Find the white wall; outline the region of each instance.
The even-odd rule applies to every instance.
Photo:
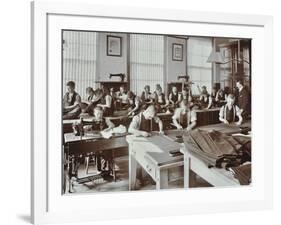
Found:
[[[126,76],[125,80],[127,80],[127,34],[107,33],[98,33],[98,42],[99,44],[98,49],[99,49],[97,57],[98,62],[97,67],[97,80],[100,81],[105,81],[110,80],[109,78],[109,74],[112,73],[124,73]],[[115,56],[107,56],[107,35],[121,36],[122,40],[122,53],[121,57]]]
[[[167,37],[166,48],[167,48],[166,61],[166,70],[167,76],[166,80],[168,83],[172,82],[176,82],[180,81],[176,78],[180,75],[186,75],[186,52],[187,54],[186,47],[186,40],[184,39],[171,37]],[[173,43],[179,44],[183,44],[183,61],[173,61],[172,58],[172,47]]]
[[[109,80],[109,73],[124,73],[127,75],[127,34],[112,34],[113,35],[122,37],[122,57],[107,56],[106,51],[106,36],[111,34],[110,33],[98,33],[98,43],[100,43],[98,47],[99,52],[97,56],[97,80],[102,81]],[[165,60],[166,66],[166,75],[167,73],[166,80],[168,82],[174,82],[178,81],[177,76],[186,74],[186,43],[185,39],[169,37],[167,37],[166,46],[167,56]],[[174,43],[183,44],[184,48],[183,49],[183,61],[172,61],[172,44]]]
[[[30,0],[11,0],[1,2],[0,25],[5,34],[0,36],[1,50],[0,61],[1,59],[1,81],[2,85],[0,90],[2,98],[2,107],[0,113],[0,118],[18,118],[15,125],[10,119],[3,119],[1,122],[2,127],[1,131],[1,148],[2,156],[1,167],[3,173],[1,174],[2,182],[0,194],[1,224],[10,225],[29,224],[30,206],[30,112],[31,105],[30,96],[30,7]],[[265,14],[274,16],[274,36],[275,88],[274,90],[276,98],[274,107],[275,131],[274,179],[275,209],[272,211],[263,211],[205,214],[191,215],[176,217],[148,218],[133,219],[101,222],[96,222],[93,224],[102,225],[128,225],[159,224],[163,225],[178,224],[207,224],[209,225],[216,224],[220,221],[227,221],[228,225],[247,224],[280,224],[280,192],[281,188],[280,181],[281,176],[280,174],[281,168],[280,160],[281,156],[280,145],[281,103],[278,99],[279,95],[281,79],[280,59],[281,39],[281,22],[280,5],[279,1],[274,0],[260,1],[258,3],[248,0],[236,0],[231,5],[224,0],[199,0],[195,1],[181,0],[137,0],[133,1],[129,0],[88,0],[87,2],[91,3],[117,5],[130,5],[138,7],[149,7],[170,9],[172,8],[188,10],[222,12],[257,14]],[[72,225],[90,224],[92,223],[73,222]],[[15,102],[18,110],[9,110],[15,108]]]

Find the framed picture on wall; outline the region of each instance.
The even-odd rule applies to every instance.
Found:
[[[173,43],[172,46],[172,60],[175,61],[183,61],[183,45],[181,44]]]
[[[121,57],[122,55],[122,38],[118,36],[114,36],[108,35],[107,38],[107,56],[116,56]]]
[[[272,31],[272,17],[212,13],[186,12],[158,9],[147,9],[124,7],[106,7],[77,3],[46,3],[39,1],[32,3],[32,42],[32,122],[31,127],[32,195],[31,199],[32,209],[31,219],[34,224],[129,218],[184,215],[194,213],[223,212],[272,208],[273,190],[273,117],[264,118],[267,111],[273,112]],[[241,100],[251,97],[252,106],[238,100],[245,109],[241,116],[239,106],[234,106],[234,92],[228,92],[228,97],[224,100],[224,90],[217,93],[221,101],[208,108],[212,103],[206,96],[216,82],[224,80],[226,75],[224,69],[218,69],[227,59],[217,61],[220,46],[227,46],[233,51],[231,55],[241,57],[233,62],[250,59],[238,71],[247,71],[253,85],[243,88],[243,82],[235,80],[233,87],[243,92]],[[166,87],[170,84],[178,84],[183,74],[190,76],[194,90],[184,89],[180,95],[176,87],[169,91]],[[112,75],[126,75],[126,81],[111,79]],[[188,42],[176,42],[179,37],[188,38]],[[175,63],[187,59],[186,63]]]

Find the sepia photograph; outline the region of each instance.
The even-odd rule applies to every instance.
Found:
[[[62,97],[63,101],[62,116],[63,159],[62,166],[63,175],[62,194],[155,190],[166,189],[222,187],[230,186],[251,185],[251,39],[151,34],[117,33],[71,30],[62,30]]]

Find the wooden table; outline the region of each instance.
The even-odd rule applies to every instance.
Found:
[[[202,126],[206,125],[215,124],[220,122],[219,119],[219,114],[220,108],[212,108],[210,109],[206,109],[198,110],[200,109],[195,110],[195,111],[197,115],[197,126]]]
[[[184,187],[189,188],[193,184],[195,177],[190,171],[192,171],[213,186],[217,187],[224,186],[236,186],[240,185],[238,180],[234,178],[231,172],[226,170],[223,168],[214,168],[216,167],[209,168],[207,164],[202,160],[190,151],[188,149],[188,145],[186,145],[181,147],[181,151],[184,155]],[[238,134],[242,131],[240,127],[235,125],[227,125],[220,123],[222,124],[216,124],[207,126],[199,127],[199,129],[211,131],[209,130],[216,130],[226,134]],[[248,121],[243,124],[243,126],[247,126],[251,127],[251,123],[252,122]],[[195,146],[189,146],[192,147],[197,147]]]
[[[208,168],[208,165],[203,161],[199,158],[183,147],[181,150],[184,154],[184,188],[190,188],[195,182],[196,177],[191,173],[189,172],[192,171],[198,175],[210,184],[215,187],[228,186],[236,186],[240,185],[238,180],[234,178],[234,177],[231,172],[223,168],[215,168],[217,167]]]
[[[132,119],[132,116],[122,115],[117,116],[105,117],[106,118],[113,122],[116,127],[120,125],[121,124],[126,126],[127,127],[128,127]],[[68,120],[63,120],[63,134],[68,133],[69,133],[73,132],[72,125],[75,123],[79,123],[80,121],[80,119],[66,119]],[[84,122],[91,122],[94,120],[94,116],[90,116],[83,119]]]
[[[219,114],[220,108],[214,108],[210,109],[198,110],[199,109],[193,110],[196,112],[197,118],[197,126],[203,126],[207,125],[220,123],[219,118]],[[157,116],[162,120],[163,124],[164,130],[168,130],[175,129],[175,126],[172,125],[171,126],[173,113],[158,113]],[[154,131],[158,131],[159,129],[159,127],[157,123],[153,120],[152,121],[152,130]],[[188,125],[186,124],[181,124],[184,126],[182,127],[186,127]]]
[[[229,134],[229,135],[234,134],[241,133],[242,130],[241,127],[247,127],[251,128],[251,121],[246,121],[240,126],[238,126],[234,124],[225,124],[221,123],[209,125],[204,126],[200,126],[198,127],[199,129],[209,131],[214,130],[218,131],[222,133]]]
[[[125,138],[126,134],[119,135],[115,134],[114,136],[109,139],[105,139],[96,133],[88,134],[84,136],[76,136],[72,133],[67,133],[63,135],[65,140],[64,151],[65,156],[66,154],[67,169],[67,173],[68,177],[69,185],[71,185],[70,165],[72,162],[74,165],[74,158],[81,155],[85,155],[85,156],[89,153],[93,153],[101,151],[111,151],[113,159],[119,155],[120,155],[120,151],[126,149],[126,153],[128,150],[128,144]],[[116,181],[116,175],[113,163],[113,177]]]
[[[168,170],[172,168],[183,166],[183,155],[172,157],[169,153],[170,150],[180,149],[181,145],[175,142],[168,137],[164,135],[153,135],[150,137],[137,137],[133,135],[128,135],[126,138],[129,144],[129,189],[131,190],[135,189],[137,172],[138,165],[144,169],[151,177],[156,183],[156,189],[164,189],[168,187]]]

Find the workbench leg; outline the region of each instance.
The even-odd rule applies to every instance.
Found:
[[[134,156],[134,155],[131,154],[131,152],[129,152],[129,190],[134,190],[135,188],[136,182],[137,166],[137,162]]]
[[[74,157],[70,158],[69,156],[68,158],[68,164],[69,162],[68,167],[68,185],[69,187],[68,192],[71,193],[73,192],[72,177],[74,169],[74,161],[75,163]],[[70,162],[71,159],[71,164]]]
[[[189,187],[196,187],[197,183],[196,179],[196,175],[193,171],[189,170],[189,175],[190,173],[189,178]]]
[[[111,156],[111,164],[112,162],[111,167],[112,173],[114,180],[115,183],[117,179],[116,176],[115,159],[114,151],[110,152],[112,153]]]
[[[88,174],[89,166],[90,156],[86,156],[85,159],[85,168],[86,174]]]
[[[190,175],[190,158],[188,157],[186,153],[184,155],[184,188],[188,188],[190,187],[189,183]]]
[[[168,187],[168,169],[161,169],[163,170],[158,169],[156,173],[156,190],[165,189],[169,188]]]

